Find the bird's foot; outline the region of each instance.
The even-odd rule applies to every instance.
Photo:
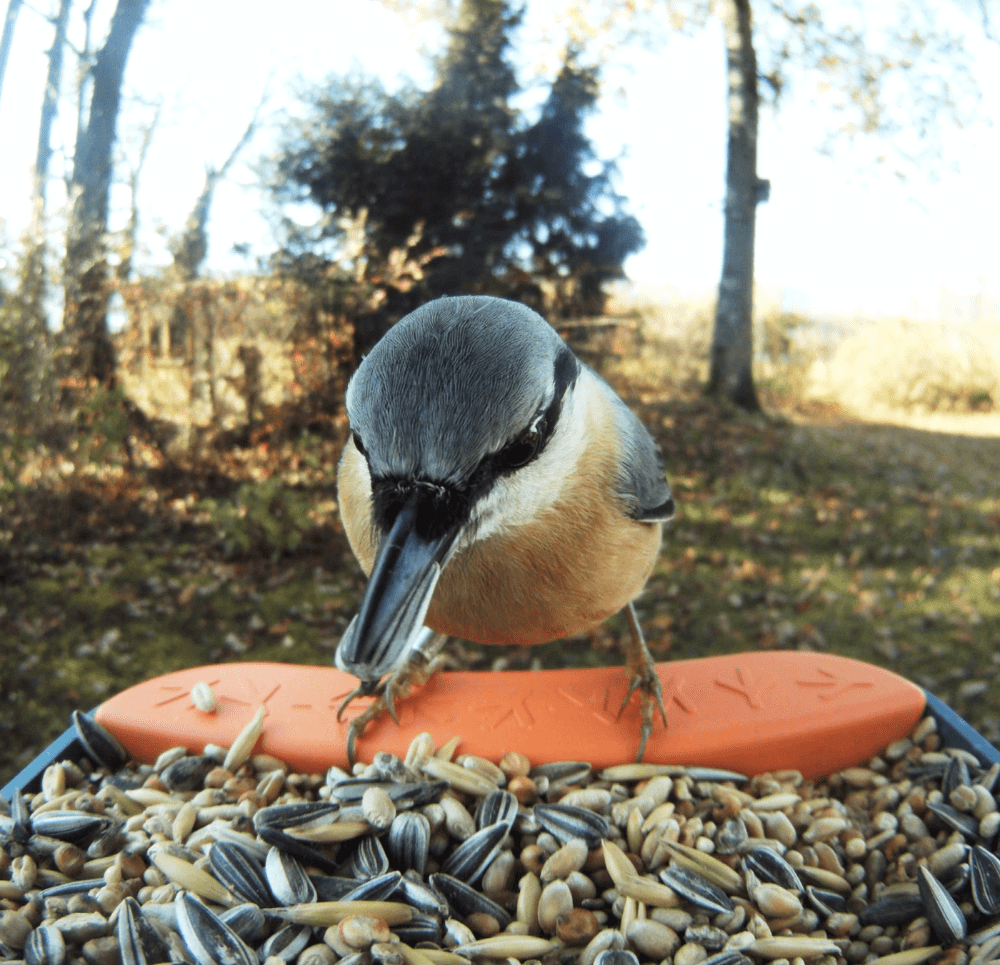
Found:
[[[373,694],[376,699],[349,724],[346,746],[349,765],[353,768],[356,758],[355,753],[357,740],[362,736],[369,723],[377,719],[387,712],[398,726],[399,722],[395,707],[396,700],[410,697],[414,686],[423,686],[439,668],[444,659],[438,654],[447,638],[439,634],[430,634],[411,650],[406,663],[373,687],[363,682],[346,696],[338,711],[337,718],[339,722],[346,708],[356,697]]]
[[[629,676],[628,690],[619,710],[620,717],[635,690],[640,690],[640,742],[636,758],[637,762],[642,760],[647,742],[653,730],[654,702],[659,711],[664,727],[668,727],[662,695],[662,686],[638,622],[633,605],[629,603],[626,609],[630,630],[630,637],[626,649],[626,666]]]

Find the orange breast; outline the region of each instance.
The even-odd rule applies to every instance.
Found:
[[[494,644],[536,644],[566,637],[594,626],[622,608],[641,591],[653,567],[661,542],[661,523],[641,523],[622,515],[611,492],[611,457],[605,460],[583,459],[580,464],[588,469],[586,478],[578,473],[568,481],[558,501],[525,525],[505,529],[458,552],[443,571],[425,620],[435,630],[469,640]],[[370,522],[370,482],[365,461],[349,442],[340,466],[339,486],[341,511],[351,546],[365,571],[369,573],[376,557]]]

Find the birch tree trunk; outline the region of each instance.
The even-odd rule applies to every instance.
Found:
[[[756,170],[758,117],[759,106],[756,57],[753,46],[750,0],[721,0],[719,10],[723,24],[727,51],[729,124],[728,137],[723,264],[718,296],[711,353],[711,365],[707,394],[729,400],[744,409],[755,411],[760,408],[754,385],[752,365],[753,341],[753,272],[756,204],[765,198],[766,182],[759,181]]]
[[[0,39],[0,92],[2,92],[5,73],[18,15],[23,4],[23,0],[9,0],[8,6]]]
[[[40,120],[38,141],[32,187],[32,215],[23,280],[24,304],[32,325],[45,325],[43,304],[46,291],[45,265],[46,245],[46,197],[50,163],[52,155],[51,134],[58,108],[58,98],[62,81],[63,57],[66,44],[67,23],[72,0],[60,0],[55,26],[53,45],[48,54],[48,66]]]
[[[64,333],[69,341],[69,363],[74,379],[93,380],[110,387],[115,386],[115,350],[107,328],[107,310],[110,293],[110,278],[106,255],[108,211],[112,169],[112,155],[121,96],[121,86],[129,50],[150,0],[118,0],[105,43],[98,53],[92,70],[93,86],[86,125],[78,132],[73,171],[70,218],[67,233],[65,269],[66,300],[64,316]]]

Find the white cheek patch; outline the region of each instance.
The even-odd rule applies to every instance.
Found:
[[[556,428],[542,454],[526,466],[498,479],[490,490],[473,508],[471,520],[460,537],[456,549],[460,550],[502,531],[529,523],[558,500],[568,482],[576,472],[587,446],[590,430],[602,400],[599,393],[599,387],[584,369],[575,384],[567,390]]]

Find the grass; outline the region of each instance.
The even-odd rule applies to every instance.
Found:
[[[699,377],[697,352],[667,354],[642,328],[625,330],[624,340],[645,339],[638,352],[604,368],[661,443],[680,511],[667,533],[661,558],[637,607],[657,660],[757,649],[816,649],[855,657],[889,667],[936,692],[996,743],[1000,736],[1000,502],[994,481],[1000,469],[1000,438],[865,422],[832,405],[765,392],[768,416],[720,410],[690,390]],[[0,676],[0,780],[5,780],[66,726],[70,709],[91,707],[111,693],[153,675],[203,663],[249,659],[328,664],[365,585],[338,523],[334,472],[344,427],[341,417],[328,434],[269,439],[209,463],[126,469],[109,461],[68,463],[36,453],[23,487],[6,497],[0,533]],[[532,648],[491,648],[455,642],[451,650],[456,667],[501,668],[619,663],[625,620],[617,617],[578,639]]]

